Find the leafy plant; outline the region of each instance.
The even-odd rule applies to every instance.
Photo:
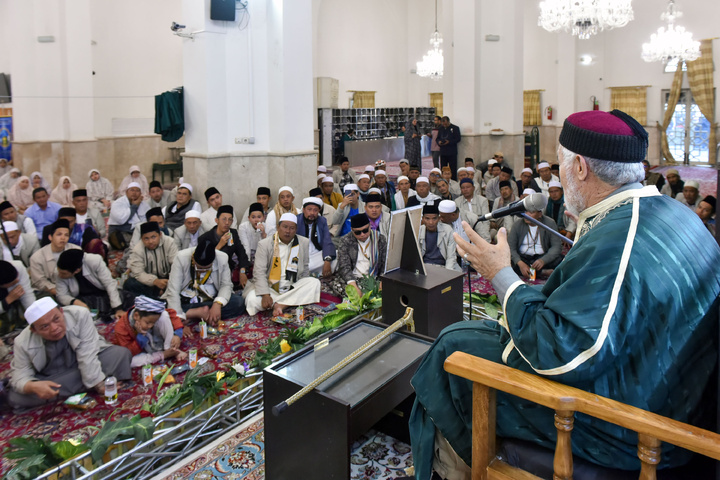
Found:
[[[464,300],[468,303],[466,306],[466,311],[469,311],[469,302],[471,297],[472,299],[473,308],[479,308],[481,313],[473,312],[471,317],[471,319],[479,315],[479,319],[495,320],[496,321],[500,320],[504,315],[501,305],[498,300],[497,295],[483,295],[475,293],[470,294],[466,293],[464,295]]]
[[[253,368],[263,369],[270,365],[275,357],[281,354],[281,343],[284,339],[295,350],[302,348],[307,342],[320,335],[337,328],[350,319],[366,312],[381,308],[382,300],[379,294],[380,284],[375,277],[366,275],[357,282],[362,290],[362,295],[351,285],[346,286],[347,299],[341,303],[337,305],[336,309],[326,314],[322,319],[316,317],[311,324],[295,329],[287,328],[281,332],[279,336],[269,340],[268,345],[264,348],[258,350],[251,364]]]
[[[73,457],[87,450],[88,446],[78,442],[68,441],[51,442],[49,436],[41,439],[30,437],[17,437],[9,440],[10,447],[3,452],[3,458],[21,460],[4,477],[9,480],[22,480],[35,478],[45,471],[56,466]]]

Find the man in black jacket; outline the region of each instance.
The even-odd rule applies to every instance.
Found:
[[[438,133],[437,142],[440,147],[440,160],[441,166],[449,166],[451,170],[453,179],[457,179],[457,156],[458,152],[457,145],[461,140],[461,135],[459,127],[450,123],[449,117],[445,116],[442,120],[442,125]]]
[[[251,265],[249,259],[239,238],[238,231],[230,227],[234,217],[234,211],[232,206],[228,205],[223,205],[218,208],[216,219],[217,226],[211,231],[217,244],[216,249],[228,254],[228,262],[234,285],[244,288],[248,280],[247,274]]]

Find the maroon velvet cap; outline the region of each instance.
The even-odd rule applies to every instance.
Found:
[[[610,112],[594,111],[579,112],[569,116],[565,121],[559,140],[561,145],[574,153],[597,159],[619,162],[640,162],[646,158],[648,142],[648,135],[644,128],[634,118],[619,110],[614,110]]]

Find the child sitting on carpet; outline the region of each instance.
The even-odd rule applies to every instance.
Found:
[[[133,368],[162,361],[169,358],[174,358],[179,361],[184,360],[188,355],[179,349],[183,333],[183,326],[181,318],[177,316],[175,310],[165,308],[165,303],[141,295],[136,297],[134,306],[116,322],[114,343],[127,348],[133,353],[131,364]]]

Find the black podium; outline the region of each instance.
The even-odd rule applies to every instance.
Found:
[[[417,333],[434,338],[447,326],[463,320],[463,273],[437,265],[425,265],[422,259],[418,242],[418,235],[422,207],[416,207],[392,213],[388,245],[388,252],[386,273],[382,277],[382,298],[383,318],[392,321],[402,316],[408,306],[414,309],[415,329]]]
[[[451,324],[462,320],[463,310],[463,277],[461,272],[453,271],[437,265],[425,265],[427,275],[418,274],[401,269],[395,270],[386,274],[382,278],[383,285],[382,298],[383,318],[392,319],[401,317],[407,307],[414,308],[415,329],[417,333],[431,337],[436,338],[442,329]]]
[[[344,326],[329,336],[329,343],[319,342],[313,346],[308,346],[268,367],[263,371],[266,473],[267,480],[331,480],[350,480],[350,448],[355,440],[414,393],[410,381],[424,355],[431,345],[431,339],[410,332],[400,331],[394,333],[308,394],[291,405],[279,417],[272,414],[272,407],[297,392],[334,365],[384,330],[383,325],[365,319]]]

